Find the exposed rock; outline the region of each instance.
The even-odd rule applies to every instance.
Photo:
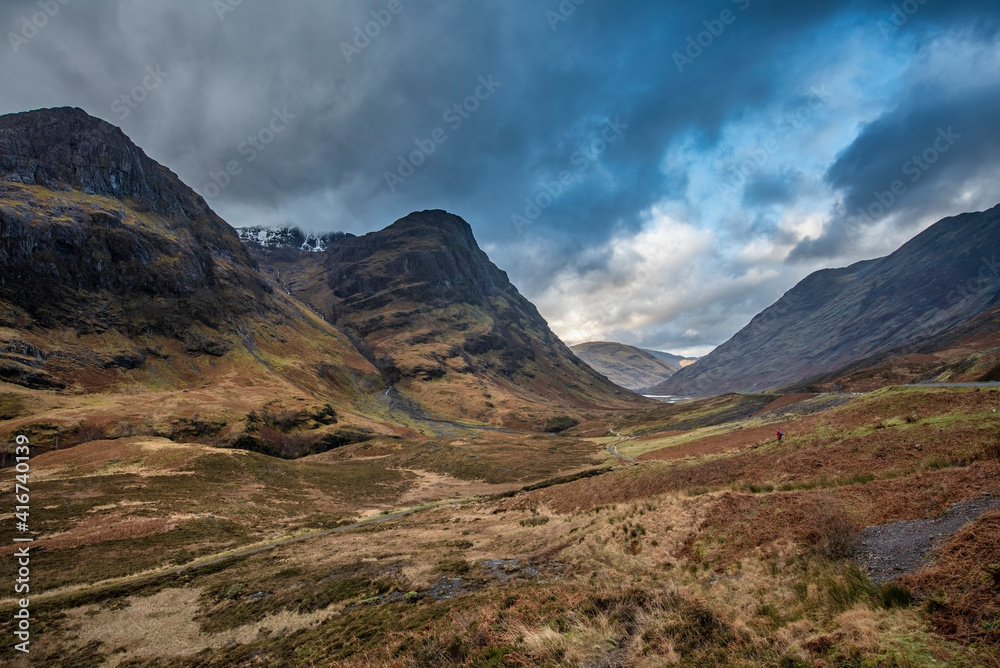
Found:
[[[43,371],[37,370],[9,360],[0,360],[0,379],[32,389],[64,389],[67,385],[58,379]]]
[[[62,108],[0,116],[0,267],[0,299],[21,308],[44,327],[72,326],[83,332],[99,332],[114,328],[126,331],[181,335],[196,321],[213,328],[222,327],[226,319],[252,311],[271,287],[257,274],[257,266],[232,229],[170,171],[150,159],[117,128],[76,109]]]
[[[336,232],[321,234],[313,234],[305,233],[297,227],[269,227],[255,226],[237,229],[241,241],[250,248],[271,251],[277,251],[288,250],[306,252],[324,252],[338,241],[355,236],[342,232]]]

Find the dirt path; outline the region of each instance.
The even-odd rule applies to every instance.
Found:
[[[636,465],[639,463],[637,460],[618,453],[618,444],[629,441],[630,438],[622,435],[612,429],[611,433],[620,439],[608,445],[608,453],[615,457],[621,461]]]
[[[865,528],[862,532],[861,541],[854,558],[868,573],[873,583],[881,584],[908,573],[915,573],[925,565],[933,550],[965,525],[975,520],[987,511],[1000,508],[1000,498],[987,494],[978,499],[953,505],[947,512],[936,518],[895,522],[883,525]]]

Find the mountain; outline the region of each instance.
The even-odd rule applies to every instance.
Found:
[[[20,309],[41,327],[73,326],[82,334],[102,333],[114,328],[140,333],[176,335],[196,346],[194,332],[219,329],[219,320],[244,315],[258,309],[272,288],[258,275],[255,264],[230,227],[210,210],[206,203],[165,168],[151,160],[118,129],[75,109],[54,109],[0,117],[0,221],[3,227],[0,255],[5,270],[0,287],[0,297]]]
[[[685,357],[661,351],[646,349],[638,349],[643,352],[647,353],[665,362],[671,366],[679,369],[694,363],[699,358],[693,358]]]
[[[656,356],[651,352],[623,344],[611,342],[590,342],[572,346],[571,350],[592,368],[619,386],[638,392],[657,385],[675,374],[680,368],[680,364],[672,364]],[[682,359],[662,352],[661,355]]]
[[[31,390],[64,390],[69,397],[108,392],[101,429],[125,433],[174,433],[183,420],[215,425],[209,430],[217,442],[230,443],[245,433],[243,417],[252,412],[323,412],[340,414],[340,423],[392,433],[399,430],[378,418],[379,406],[371,398],[384,389],[379,373],[342,333],[276,288],[241,242],[236,232],[173,173],[147,156],[117,128],[78,109],[62,108],[0,116],[0,380]],[[31,427],[41,433],[63,435],[91,419],[90,409],[49,415],[46,425]],[[192,389],[205,390],[197,402],[184,394]],[[30,400],[44,406],[50,400],[36,397]]]
[[[844,367],[808,378],[781,389],[785,392],[829,392],[834,391],[865,392],[887,386],[914,383],[947,383],[1000,382],[1000,304],[987,312],[953,326],[930,338],[918,340],[900,347],[858,360]]]
[[[437,210],[412,213],[382,230],[359,237],[339,239],[323,253],[300,252],[279,257],[251,247],[251,251],[282,287],[347,333],[404,401],[398,405],[428,411],[431,416],[470,419],[512,427],[558,426],[599,408],[630,407],[644,400],[616,386],[581,362],[555,335],[533,305],[525,299],[479,247],[468,223],[453,214]]]
[[[324,252],[332,245],[345,238],[355,236],[341,232],[315,234],[305,233],[296,226],[276,227],[254,226],[236,229],[240,240],[249,247],[260,250],[279,252],[287,250],[309,252]]]
[[[1000,303],[1000,273],[995,252],[1000,245],[1000,206],[984,212],[969,213],[945,219],[925,230],[888,257],[860,262],[846,268],[822,270],[807,277],[722,346],[653,389],[655,393],[706,396],[733,391],[770,389],[843,369],[850,364],[930,339],[983,314]]]

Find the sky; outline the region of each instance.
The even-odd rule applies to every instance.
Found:
[[[117,125],[148,154],[174,171],[232,225],[296,225],[307,231],[365,233],[383,228],[412,211],[445,208],[469,221],[481,246],[568,344],[607,339],[687,355],[706,355],[812,271],[885,255],[940,218],[1000,203],[1000,3],[991,0],[828,1],[774,0],[659,1],[565,0],[444,1],[414,0],[87,0],[4,0],[0,5],[0,113],[73,105]]]

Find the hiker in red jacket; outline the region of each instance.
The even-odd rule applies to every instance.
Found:
[[[777,433],[777,440],[780,442],[782,439],[783,435],[784,435],[782,430],[778,428]]]

